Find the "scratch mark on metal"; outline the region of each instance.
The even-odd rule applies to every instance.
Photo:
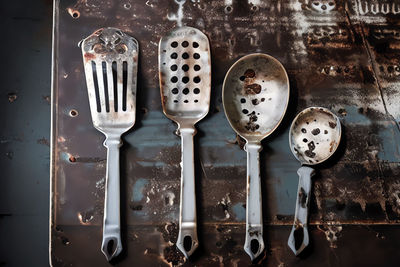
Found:
[[[397,128],[400,132],[400,126],[397,122],[392,114],[388,111],[385,99],[383,94],[382,87],[377,76],[377,70],[378,66],[376,66],[375,62],[376,62],[372,54],[371,49],[367,41],[366,40],[366,35],[364,30],[365,24],[366,23],[361,22],[361,37],[362,35],[363,44],[366,49],[369,61],[372,67],[372,72],[375,80],[375,84],[376,84],[379,91],[382,102],[386,115],[394,122],[397,127]]]

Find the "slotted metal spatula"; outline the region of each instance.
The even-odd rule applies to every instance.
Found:
[[[181,181],[179,231],[177,243],[177,246],[187,258],[191,255],[198,246],[196,214],[195,190],[193,136],[195,135],[196,130],[194,125],[204,117],[205,117],[209,110],[211,85],[211,66],[209,41],[206,35],[197,29],[190,27],[177,27],[170,32],[160,40],[159,49],[159,62],[160,90],[164,114],[169,118],[178,124],[178,131],[182,140],[182,146]]]
[[[103,230],[103,237],[101,249],[108,261],[117,256],[122,250],[120,231],[120,183],[119,160],[119,148],[122,144],[120,136],[135,124],[137,75],[138,41],[115,28],[103,28],[96,31],[81,42],[82,52],[92,120],[94,127],[106,136],[104,144],[107,149],[107,162]]]

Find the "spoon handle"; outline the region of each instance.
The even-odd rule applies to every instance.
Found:
[[[303,166],[298,169],[299,180],[295,213],[295,217],[293,226],[289,237],[288,244],[296,256],[300,254],[309,243],[308,224],[308,210],[310,197],[311,187],[311,178],[315,173],[315,169],[305,166]]]
[[[259,143],[247,143],[245,148],[247,152],[247,191],[246,208],[247,206],[246,215],[246,235],[244,247],[245,250],[252,260],[258,257],[264,249],[263,232],[262,202],[261,194],[259,154],[262,148]]]
[[[181,128],[180,131],[182,143],[181,148],[182,152],[181,173],[180,209],[179,226],[179,231],[176,245],[185,256],[187,258],[191,255],[198,246],[197,228],[196,209],[195,183],[194,166],[194,152],[193,137],[195,133],[195,128]]]

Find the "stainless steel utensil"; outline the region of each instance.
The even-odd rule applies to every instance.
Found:
[[[244,138],[247,142],[245,148],[247,152],[247,163],[246,238],[244,248],[253,261],[264,250],[263,231],[262,206],[259,164],[259,151],[261,151],[261,140],[271,134],[279,125],[286,111],[290,93],[288,76],[284,68],[280,62],[269,55],[257,53],[259,54],[251,54],[243,57],[233,64],[226,74],[223,85],[223,104],[226,115],[230,124],[237,134]]]
[[[309,166],[321,163],[328,159],[336,150],[339,144],[341,136],[341,125],[338,117],[326,108],[318,107],[310,107],[299,113],[293,121],[290,129],[289,140],[291,150],[295,157],[303,164],[298,170],[299,180],[294,223],[289,238],[288,245],[297,256],[309,244],[308,223],[308,211],[311,188],[311,178],[314,174],[315,170]]]
[[[177,242],[177,246],[187,258],[189,257],[198,246],[196,214],[193,140],[196,130],[194,125],[204,117],[205,117],[209,110],[211,85],[211,63],[209,42],[207,36],[197,29],[190,27],[177,27],[170,32],[160,40],[159,49],[159,62],[160,88],[163,110],[165,115],[178,124],[178,131],[182,140],[181,186],[180,205],[179,232]]]
[[[104,144],[107,149],[107,160],[103,233],[103,237],[101,249],[108,261],[117,256],[122,250],[120,231],[120,195],[119,148],[122,144],[120,136],[135,124],[137,71],[138,51],[138,41],[115,28],[103,28],[96,31],[81,42],[82,52],[92,120],[94,127],[106,136]]]

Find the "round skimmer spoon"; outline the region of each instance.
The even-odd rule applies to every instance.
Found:
[[[318,107],[311,107],[304,110],[298,114],[292,123],[290,130],[289,139],[290,147],[292,152],[298,160],[303,164],[298,170],[299,180],[294,223],[288,242],[289,246],[296,255],[303,251],[305,247],[309,244],[308,225],[308,210],[311,188],[311,178],[314,174],[315,170],[307,165],[315,165],[325,161],[335,152],[339,144],[341,136],[341,126],[338,117],[326,108]]]
[[[280,123],[286,111],[289,98],[289,82],[287,74],[281,63],[277,60],[269,55],[257,53],[248,55],[243,57],[233,64],[226,74],[223,86],[223,104],[226,115],[231,126],[235,131],[238,134],[247,141],[245,148],[247,152],[247,172],[246,225],[246,236],[244,248],[253,261],[264,250],[263,231],[262,205],[259,164],[259,151],[261,151],[261,140],[271,134],[277,127]]]

